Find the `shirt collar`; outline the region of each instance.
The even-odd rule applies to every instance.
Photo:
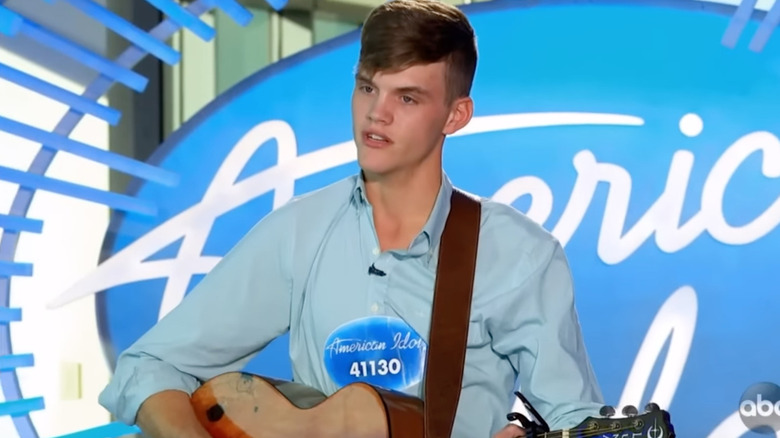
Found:
[[[365,196],[365,186],[363,178],[361,173],[354,177],[355,183],[353,188],[352,195],[352,200],[356,206],[362,206],[367,204],[368,202]]]
[[[428,257],[427,261],[430,261],[434,251],[439,244],[450,209],[452,191],[453,187],[447,175],[443,171],[442,176],[442,181],[433,209],[421,232],[412,242],[409,249],[409,255],[416,256],[423,255],[427,253]],[[365,187],[362,174],[358,174],[355,178],[355,184],[352,193],[352,200],[358,207],[366,206],[368,202],[365,196]]]
[[[429,261],[432,256],[434,250],[438,247],[450,209],[451,199],[453,188],[451,183],[446,174],[442,173],[442,183],[431,214],[423,228],[422,232],[413,241],[411,251],[418,253],[423,253],[427,252]],[[422,234],[428,240],[419,249],[415,248]]]

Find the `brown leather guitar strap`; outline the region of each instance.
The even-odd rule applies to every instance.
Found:
[[[427,363],[425,373],[424,402],[425,438],[450,438],[453,427],[461,390],[476,262],[481,214],[481,205],[479,201],[453,188],[450,211],[446,221],[440,245],[432,308],[432,318],[428,344]]]

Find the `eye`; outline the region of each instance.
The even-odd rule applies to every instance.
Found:
[[[358,87],[362,92],[366,93],[370,93],[374,90],[373,89],[370,85],[362,85]]]
[[[417,102],[411,97],[407,95],[405,95],[401,97],[402,101],[407,104],[412,104]]]

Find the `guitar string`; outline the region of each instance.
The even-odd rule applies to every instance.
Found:
[[[626,428],[620,428],[608,430],[593,430],[584,428],[582,429],[571,429],[559,431],[543,432],[538,438],[559,438],[564,436],[564,432],[568,433],[573,438],[587,438],[594,437],[608,433],[612,433],[624,431]],[[529,435],[529,438],[537,438],[536,434]]]

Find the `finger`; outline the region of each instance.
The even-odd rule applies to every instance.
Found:
[[[521,428],[513,424],[509,424],[499,431],[493,438],[525,438],[526,436],[525,431]]]

